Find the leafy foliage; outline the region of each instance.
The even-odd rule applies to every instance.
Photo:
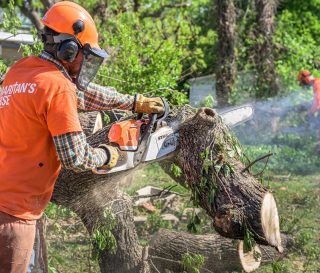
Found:
[[[97,79],[102,84],[116,87],[119,91],[130,94],[143,93],[154,96],[164,96],[174,103],[179,104],[185,103],[187,98],[185,91],[187,86],[183,84],[186,78],[200,68],[206,66],[203,50],[197,47],[198,43],[212,42],[209,38],[198,39],[200,26],[194,25],[192,19],[193,10],[200,9],[200,4],[192,5],[181,8],[163,8],[163,6],[170,5],[172,1],[141,1],[138,10],[134,10],[133,3],[129,1],[120,2],[110,0],[105,20],[97,17],[97,21],[103,21],[103,26],[99,26],[100,37],[104,40],[104,45],[108,47],[111,58],[101,69]],[[103,3],[95,1],[87,2],[87,7],[92,10],[103,9]],[[125,5],[125,13],[120,11]]]
[[[103,213],[103,215],[102,219],[97,222],[91,236],[92,243],[94,248],[93,249],[93,258],[95,259],[99,259],[99,254],[101,250],[105,250],[107,249],[110,253],[115,254],[117,247],[117,243],[115,238],[112,232],[112,230],[116,225],[117,224],[115,216],[112,213],[108,208],[106,208]]]
[[[182,256],[182,263],[186,270],[190,270],[190,272],[195,273],[200,273],[201,267],[203,266],[205,259],[202,255],[198,254],[195,254],[187,253]]]
[[[191,217],[188,217],[188,221],[187,230],[192,233],[198,233],[200,227],[201,221],[200,217],[195,213],[195,209],[193,209],[191,215]]]
[[[34,43],[31,45],[26,44],[22,44],[20,45],[20,49],[22,52],[23,57],[29,56],[32,55],[38,55],[43,49],[43,45],[42,41],[40,41],[38,37],[37,32],[35,29],[32,29],[31,32],[33,35]]]
[[[182,175],[182,171],[180,167],[173,163],[172,163],[170,167],[170,169],[173,173],[175,176],[176,177],[180,177]]]
[[[147,220],[145,224],[145,230],[152,234],[157,231],[161,228],[165,228],[170,229],[172,228],[172,224],[168,221],[165,221],[162,217],[162,215],[158,212],[154,212],[150,214],[149,214],[147,218]]]
[[[4,10],[3,15],[3,19],[0,25],[0,28],[13,34],[14,35],[16,35],[18,30],[21,28],[22,24],[20,19],[17,15],[15,5],[15,0],[10,0],[7,4],[6,8]]]

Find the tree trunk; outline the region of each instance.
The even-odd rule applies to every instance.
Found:
[[[229,105],[229,100],[235,79],[236,71],[236,56],[235,52],[236,32],[236,9],[233,0],[217,0],[217,9],[218,40],[218,50],[217,54],[218,58],[216,69],[216,83],[217,101],[219,106]]]
[[[279,89],[279,82],[277,78],[275,65],[274,60],[274,50],[273,43],[272,39],[274,34],[275,28],[275,16],[277,5],[278,0],[255,0],[256,12],[256,19],[257,25],[255,31],[255,37],[256,43],[254,48],[255,64],[257,71],[258,75],[256,88],[256,96],[262,98],[260,97],[264,97],[277,96]]]
[[[94,242],[95,249],[99,254],[99,262],[101,273],[139,273],[142,266],[141,262],[142,252],[142,248],[139,244],[133,218],[133,206],[130,197],[120,191],[115,187],[109,191],[107,196],[105,198],[107,203],[96,203],[96,207],[88,206],[84,206],[76,212],[81,217],[82,221],[91,235],[94,233],[97,228],[101,230],[107,228],[108,230],[110,219],[104,215],[107,208],[114,216],[116,225],[112,230],[112,233],[116,241],[116,250],[114,253],[107,249],[98,249]]]
[[[196,254],[204,256],[204,261],[200,272],[217,272],[221,273],[226,272],[240,271],[245,268],[247,273],[259,267],[260,263],[264,264],[273,262],[284,256],[271,247],[262,245],[256,246],[256,253],[260,253],[262,257],[258,259],[254,252],[243,253],[243,242],[241,241],[227,239],[217,234],[203,235],[196,235],[164,229],[160,229],[158,233],[154,236],[149,246],[149,258],[154,266],[160,272],[164,272],[168,270],[175,273],[184,272],[185,268],[182,262],[184,256],[189,254],[191,256]],[[289,237],[282,235],[286,252],[292,245],[292,241]]]
[[[36,29],[38,33],[38,36],[39,38],[43,28],[43,25],[40,20],[40,18],[37,12],[33,6],[32,5],[32,1],[28,0],[30,1],[23,1],[23,3],[20,7],[20,9],[24,16],[26,16],[31,22]]]
[[[199,110],[197,114],[185,107],[179,109],[167,118],[167,123],[179,133],[179,145],[177,151],[169,156],[161,159],[160,163],[173,175],[168,166],[175,162],[182,170],[182,175],[175,180],[189,187],[195,200],[203,208],[212,219],[215,229],[221,234],[226,237],[243,239],[246,233],[251,232],[258,241],[275,246],[281,251],[281,244],[277,211],[272,195],[248,173],[242,172],[243,165],[236,156],[222,160],[223,155],[222,150],[231,151],[235,150],[234,142],[230,139],[230,135],[218,116],[212,109],[205,108]],[[147,248],[143,253],[139,245],[133,223],[130,201],[118,191],[118,187],[137,169],[143,168],[146,164],[140,164],[136,168],[121,172],[104,175],[97,175],[90,172],[76,173],[63,169],[60,174],[56,183],[52,201],[65,206],[79,214],[90,234],[94,233],[97,222],[102,227],[108,227],[108,219],[103,218],[105,209],[109,208],[116,216],[117,222],[116,226],[112,231],[118,241],[118,248],[115,255],[110,255],[108,249],[100,250],[100,264],[101,272],[130,272],[135,273],[139,271],[148,273],[147,261],[143,257],[147,257]],[[87,138],[88,143],[94,147],[101,143],[107,143],[107,136],[110,126],[106,126]],[[230,175],[226,174],[227,163],[233,166]],[[209,158],[203,155],[207,150],[210,154]],[[220,164],[220,171],[216,170]]]
[[[242,152],[238,142],[229,132],[228,128],[222,123],[220,118],[214,110],[207,108],[201,108],[198,112],[195,117],[183,123],[179,129],[179,150],[173,161],[182,169],[188,185],[192,192],[194,203],[199,204],[213,220],[213,227],[223,236],[235,239],[242,239],[250,237],[254,237],[258,242],[268,244],[277,247],[279,251],[282,251],[279,224],[279,219],[276,204],[272,195],[264,186],[257,182],[251,174],[245,171],[245,167],[242,161]]]

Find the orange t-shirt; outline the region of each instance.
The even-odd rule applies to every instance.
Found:
[[[42,214],[52,195],[54,184],[61,168],[52,137],[69,132],[82,131],[78,118],[76,93],[73,85],[54,64],[41,58],[32,56],[22,59],[13,65],[5,77],[0,94],[0,211],[4,212],[22,219],[38,219]]]
[[[313,113],[319,110],[320,106],[320,80],[319,78],[315,78],[313,85],[313,92],[314,94],[313,101],[311,109],[311,113],[312,111]]]

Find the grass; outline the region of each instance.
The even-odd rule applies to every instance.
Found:
[[[320,198],[320,173],[306,176],[293,175],[284,177],[274,176],[269,172],[268,180],[264,181],[272,190],[277,201],[281,223],[281,230],[291,235],[295,241],[295,246],[289,255],[282,260],[269,265],[260,267],[257,273],[318,273],[320,268],[320,214],[319,210]],[[67,210],[51,204],[47,209],[48,224],[47,235],[49,246],[50,268],[52,273],[63,272],[69,273],[88,272],[99,272],[98,265],[91,257],[91,247],[86,231],[78,218]],[[162,188],[166,188],[176,184],[156,163],[135,174],[134,183],[125,190],[132,195],[135,195],[135,191],[146,185],[151,185]],[[146,225],[138,228],[142,244],[147,244],[151,233],[161,226],[187,231],[187,226],[195,220],[189,212],[187,222],[179,223],[176,227],[162,221],[159,214],[151,214]],[[175,215],[180,217],[184,207],[192,207],[187,190],[179,185],[171,189],[181,194],[175,209]],[[205,233],[212,232],[209,220],[202,211],[199,215],[201,221],[196,220],[196,228],[198,233]],[[148,213],[140,211],[134,210],[138,213]]]
[[[278,203],[279,212],[281,223],[281,231],[290,234],[295,239],[295,246],[291,253],[282,262],[275,262],[274,264],[262,267],[258,272],[286,273],[297,272],[315,273],[320,271],[320,214],[319,210],[320,198],[320,174],[308,176],[292,176],[289,181],[279,182],[274,182],[270,184]]]

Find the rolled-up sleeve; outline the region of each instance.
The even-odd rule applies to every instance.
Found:
[[[82,110],[92,111],[97,110],[109,110],[114,109],[131,110],[133,109],[134,97],[126,94],[122,94],[118,92],[115,88],[111,87],[106,87],[102,86],[92,83],[90,83],[86,91],[77,90],[78,108]]]

